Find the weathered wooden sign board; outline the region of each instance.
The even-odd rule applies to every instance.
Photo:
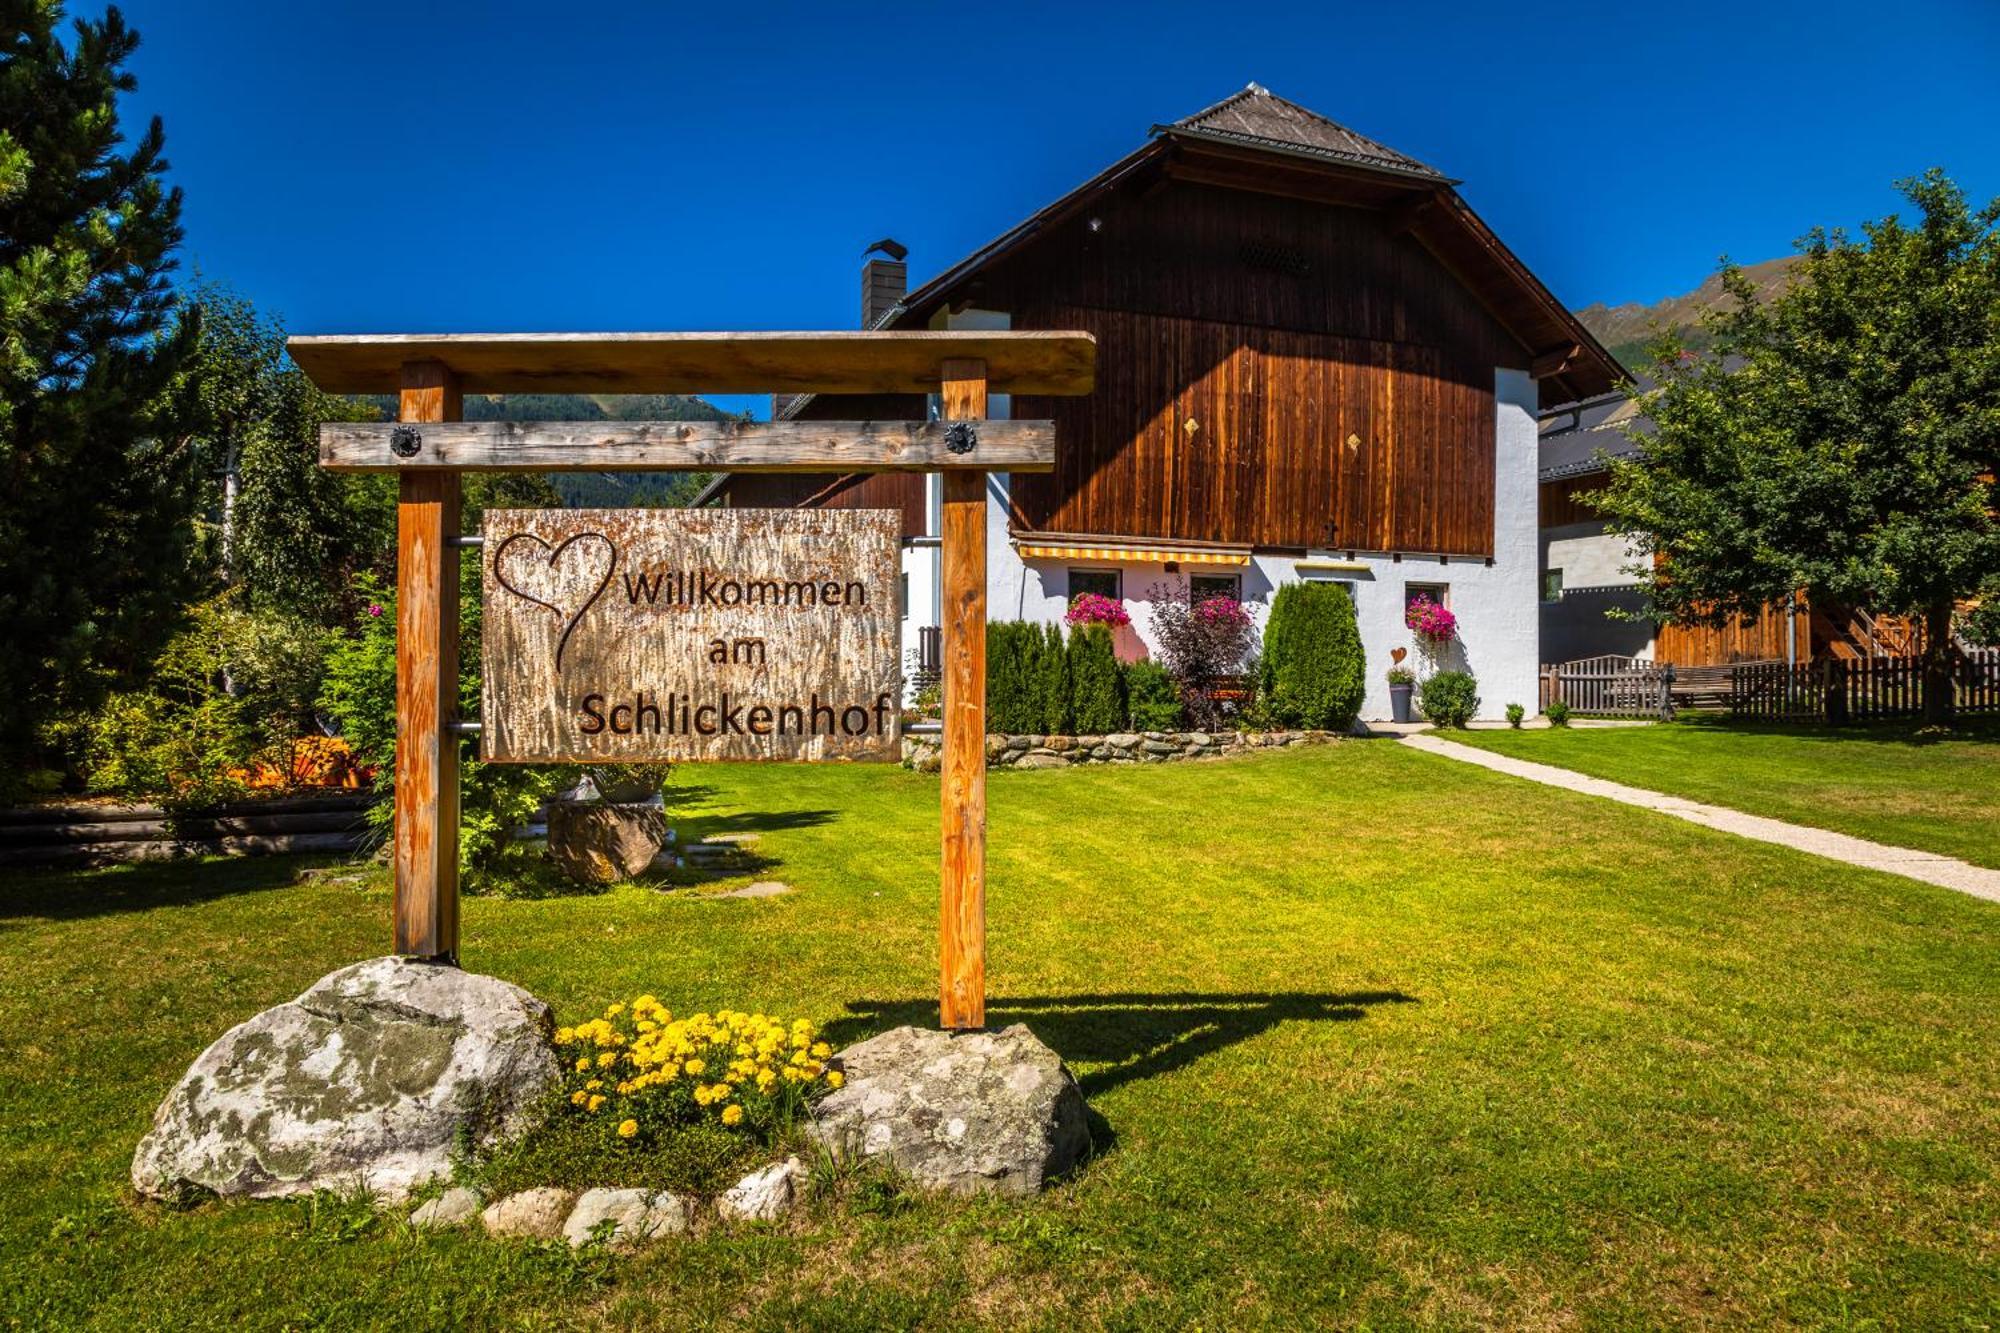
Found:
[[[900,698],[899,513],[883,510],[488,510],[483,529],[483,758],[500,762],[626,762],[702,760],[893,760],[898,756]]]

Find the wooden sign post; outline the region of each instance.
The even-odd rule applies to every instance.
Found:
[[[459,577],[460,477],[454,470],[407,471],[398,478],[397,721],[392,849],[394,885],[394,953],[456,961],[458,946],[459,773],[456,737],[446,730],[456,716],[459,681]],[[399,418],[408,424],[454,421],[462,414],[457,377],[441,362],[427,359],[402,366]]]
[[[943,736],[940,760],[942,834],[940,944],[942,1026],[952,1030],[984,1027],[985,919],[986,473],[979,471],[950,472],[943,479],[941,539]],[[943,412],[948,422],[983,420],[987,410],[986,366],[982,361],[954,359],[942,365]]]
[[[940,998],[942,1026],[964,1030],[985,1024],[985,630],[988,473],[1051,471],[1056,440],[1050,421],[986,421],[988,392],[1072,396],[1092,389],[1095,345],[1088,333],[945,332],[294,337],[292,359],[325,392],[400,392],[399,423],[331,423],[321,428],[321,463],[333,469],[398,472],[398,665],[394,856],[396,953],[455,963],[458,951],[458,734],[481,729],[489,760],[894,757],[896,699],[877,685],[895,680],[891,518],[850,511],[490,512],[483,538],[459,537],[461,471],[698,470],[814,472],[939,471],[944,481],[942,538],[944,719],[941,790]],[[461,393],[757,393],[940,394],[942,422],[461,422]],[[459,546],[480,541],[489,604],[482,725],[457,720]],[[743,571],[736,602],[709,581],[690,599],[659,604],[660,582],[700,550]],[[612,588],[620,560],[635,586]],[[614,675],[635,697],[612,698]],[[725,686],[738,694],[737,709],[719,700]],[[705,673],[688,656],[708,651]]]

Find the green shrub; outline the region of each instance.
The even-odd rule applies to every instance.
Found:
[[[1425,717],[1436,726],[1463,728],[1476,712],[1480,702],[1475,677],[1463,671],[1448,670],[1434,673],[1422,684],[1420,705]]]
[[[1048,624],[1041,627],[1036,676],[1040,686],[1040,723],[1030,730],[1043,734],[1067,735],[1074,733],[1074,714],[1070,668],[1061,625]]]
[[[313,725],[312,707],[323,669],[328,636],[307,622],[281,612],[244,610],[237,594],[228,593],[191,608],[187,625],[168,641],[155,663],[148,687],[114,695],[69,730],[81,737],[80,763],[90,791],[156,799],[176,809],[199,808],[239,795],[246,789],[246,765],[259,756],[271,756],[281,771],[289,771],[289,747]]]
[[[386,792],[393,781],[395,744],[395,606],[392,590],[366,575],[355,583],[362,607],[353,632],[339,638],[328,653],[319,702],[353,750],[376,769],[377,789]],[[547,799],[575,785],[584,772],[579,766],[495,764],[470,761],[461,766],[460,868],[468,889],[502,888],[520,867],[515,862],[525,851],[511,833]],[[481,613],[476,595],[461,599],[460,710],[466,716],[478,716]],[[393,813],[392,802],[383,799],[369,808],[370,825],[386,837]]]
[[[989,731],[1016,734],[1035,731],[1040,726],[1041,699],[1035,666],[1041,642],[1038,626],[1018,621],[990,622],[987,627],[987,727]]]
[[[1258,684],[1272,720],[1281,726],[1341,730],[1349,726],[1357,714],[1365,693],[1365,661],[1351,598],[1342,586],[1329,582],[1304,582],[1279,588],[1265,629]]]
[[[1100,735],[1119,731],[1125,724],[1124,675],[1117,660],[1111,631],[1101,624],[1086,624],[1072,628],[1067,649],[1073,704],[1073,723],[1077,734]]]
[[[1175,731],[1181,729],[1182,713],[1178,685],[1164,667],[1152,661],[1140,661],[1129,664],[1124,671],[1130,728],[1139,731]]]
[[[1547,719],[1552,727],[1568,727],[1570,723],[1571,711],[1568,705],[1563,701],[1558,699],[1551,702],[1544,711]]]
[[[1517,729],[1521,728],[1525,713],[1523,706],[1517,703],[1511,703],[1506,706],[1505,715],[1510,727]]]

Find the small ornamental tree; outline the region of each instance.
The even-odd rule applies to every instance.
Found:
[[[1073,703],[1073,721],[1076,732],[1083,735],[1103,735],[1120,731],[1125,724],[1126,704],[1123,673],[1117,659],[1110,631],[1101,624],[1083,624],[1072,630],[1068,644],[1069,671]]]
[[[1341,730],[1353,723],[1365,693],[1365,661],[1352,601],[1344,587],[1330,581],[1289,584],[1278,591],[1265,629],[1259,688],[1274,721],[1283,726]]]
[[[1818,229],[1803,239],[1788,289],[1761,306],[1741,270],[1725,262],[1720,278],[1732,301],[1703,316],[1713,348],[1698,355],[1669,333],[1652,350],[1657,390],[1630,390],[1651,421],[1649,432],[1634,430],[1637,457],[1613,464],[1609,487],[1588,497],[1635,546],[1652,616],[1668,621],[1718,625],[1804,590],[1808,600],[1918,617],[1923,623],[1924,720],[1945,723],[1951,717],[1953,604],[2000,588],[2000,312],[2000,200],[1974,212],[1951,180],[1935,170],[1899,186],[1919,214],[1911,225],[1894,216],[1865,226],[1866,242]]]
[[[1213,729],[1224,719],[1213,692],[1222,679],[1240,670],[1253,641],[1250,615],[1236,599],[1224,596],[1211,597],[1191,606],[1179,590],[1156,584],[1147,593],[1152,609],[1152,628],[1162,664],[1177,683],[1187,721],[1200,728]]]

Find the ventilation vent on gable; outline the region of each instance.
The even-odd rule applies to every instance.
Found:
[[[1238,254],[1243,262],[1250,267],[1283,273],[1297,277],[1307,276],[1312,270],[1311,261],[1303,254],[1289,247],[1263,242],[1249,242],[1242,245]]]

